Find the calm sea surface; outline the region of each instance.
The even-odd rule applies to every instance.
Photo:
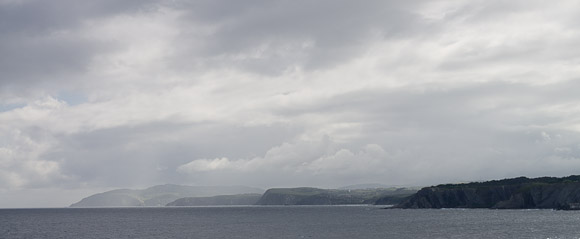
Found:
[[[0,209],[0,238],[545,238],[580,238],[580,211],[526,210],[481,210],[477,209],[409,210],[387,210],[372,206],[282,206],[278,207],[190,207],[168,208],[106,208],[84,209],[75,208],[53,209]]]

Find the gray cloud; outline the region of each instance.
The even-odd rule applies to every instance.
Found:
[[[419,1],[371,1],[366,4],[361,4],[348,1],[312,1],[300,3],[293,1],[258,1],[239,3],[216,1],[198,1],[185,4],[188,13],[184,16],[185,21],[182,27],[184,40],[179,43],[192,48],[192,52],[186,52],[187,56],[203,56],[208,59],[207,64],[225,67],[242,67],[259,73],[274,74],[296,67],[312,70],[329,67],[339,64],[369,49],[367,44],[375,38],[388,38],[399,37],[419,31],[418,27],[422,25],[420,17],[410,11]],[[199,35],[199,25],[209,25],[211,29],[202,45],[192,45],[187,41]]]
[[[541,164],[548,168],[559,162],[549,162],[548,158],[556,159],[573,164],[580,163],[577,151],[580,138],[574,125],[580,120],[580,116],[577,111],[567,111],[564,115],[560,111],[580,100],[574,92],[578,83],[574,80],[546,86],[532,86],[525,84],[495,83],[476,83],[444,90],[437,89],[425,90],[367,90],[359,92],[351,92],[295,109],[279,109],[277,113],[290,117],[298,117],[310,115],[324,115],[329,118],[320,125],[331,124],[339,125],[355,122],[359,124],[356,128],[363,133],[352,140],[351,145],[363,145],[371,141],[384,146],[386,150],[409,153],[408,160],[409,165],[401,165],[401,169],[416,163],[436,164],[444,167],[436,173],[438,177],[468,177],[481,174],[484,179],[514,175],[542,175],[542,169],[531,169]],[[488,168],[487,176],[473,170]],[[461,167],[471,164],[482,166],[469,169]],[[508,165],[515,164],[520,166],[506,167],[505,161]],[[563,174],[574,173],[567,169]],[[415,180],[422,176],[412,175]],[[421,167],[423,171],[429,167]]]
[[[85,2],[63,1],[2,1],[0,7],[0,189],[8,195],[0,205],[21,206],[16,198],[54,190],[52,205],[73,203],[59,194],[65,191],[78,196],[82,192],[121,187],[142,187],[161,183],[206,184],[244,184],[263,187],[290,186],[332,187],[355,183],[420,185],[521,176],[564,176],[580,166],[580,116],[578,88],[578,4],[571,0],[548,4],[542,1],[307,1],[107,1]]]
[[[47,160],[60,162],[62,174],[82,182],[87,182],[94,186],[103,187],[115,184],[122,186],[140,185],[145,186],[161,181],[172,183],[184,183],[183,175],[175,174],[175,168],[194,159],[220,156],[231,157],[250,157],[255,156],[285,141],[294,134],[295,130],[282,125],[274,125],[263,127],[241,127],[208,123],[192,124],[159,122],[150,124],[127,127],[118,127],[74,134],[58,136],[59,145],[46,155]]]
[[[98,18],[108,17],[119,14],[133,14],[142,11],[155,10],[155,1],[150,0],[144,1],[135,0],[121,1],[123,2],[108,0],[93,2],[81,2],[69,0],[60,0],[48,2],[37,0],[25,0],[21,1],[8,1],[1,3],[0,14],[0,21],[6,24],[1,25],[0,30],[5,33],[17,33],[31,35],[41,35],[61,30],[80,28],[83,22],[91,19]]]
[[[78,85],[78,81],[88,80],[83,74],[87,72],[89,66],[94,57],[119,47],[113,42],[105,42],[82,35],[82,31],[86,23],[94,19],[101,19],[121,14],[134,13],[152,8],[152,1],[111,1],[85,2],[62,0],[49,2],[33,0],[29,1],[10,1],[0,4],[0,52],[2,56],[0,60],[0,70],[2,74],[0,78],[0,90],[2,94],[17,97],[23,94],[37,94],[38,92],[30,89],[43,89],[53,93],[57,92],[65,85]]]

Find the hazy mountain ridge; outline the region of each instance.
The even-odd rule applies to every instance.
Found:
[[[398,205],[394,208],[485,208],[508,209],[580,209],[580,176],[574,175],[566,177],[558,178],[554,177],[528,178],[524,177],[463,184],[446,184],[424,188],[420,190],[414,195]]]
[[[237,194],[256,193],[260,194],[264,192],[263,189],[241,186],[190,186],[167,184],[153,186],[142,190],[122,189],[113,190],[101,193],[95,194],[85,198],[78,202],[71,205],[71,207],[114,207],[137,206],[163,206],[180,198],[191,197],[208,197],[220,195],[228,195]]]

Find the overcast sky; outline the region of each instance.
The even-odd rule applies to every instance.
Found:
[[[380,183],[390,185],[426,185],[527,176],[562,176],[580,173],[580,5],[579,1],[483,0],[422,1],[272,0],[228,1],[222,0],[125,0],[80,1],[76,0],[0,0],[0,207],[65,206],[98,191],[119,188],[138,188],[167,183],[194,185],[244,185],[264,188],[275,187],[310,186],[329,188],[362,183]]]

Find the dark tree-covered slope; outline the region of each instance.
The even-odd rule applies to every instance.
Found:
[[[401,203],[395,206],[395,208],[485,208],[508,209],[576,209],[580,208],[580,176],[575,175],[561,178],[552,177],[530,178],[523,177],[483,182],[478,182],[463,184],[447,184],[424,188],[420,190],[414,195]]]

